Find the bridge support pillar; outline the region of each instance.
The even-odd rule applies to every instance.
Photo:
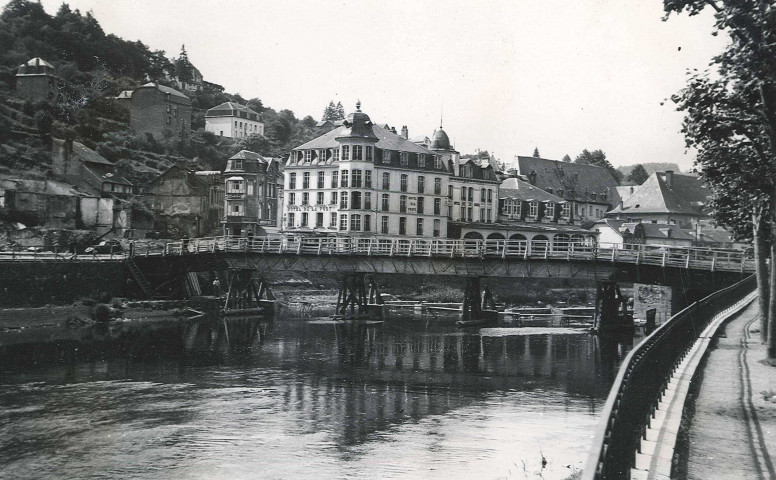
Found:
[[[384,306],[377,281],[363,273],[347,273],[341,278],[336,308],[335,317],[344,318],[350,318],[370,316],[379,318],[382,317]]]
[[[471,325],[483,323],[497,319],[497,313],[492,293],[486,284],[484,292],[483,293],[481,277],[468,277],[464,293],[464,298],[462,308],[461,320],[456,323],[460,326]]]
[[[254,277],[255,269],[233,269],[228,272],[229,285],[224,302],[223,311],[225,315],[252,314],[263,313],[268,309],[274,310],[274,304],[275,300],[267,282],[262,279],[257,287]]]
[[[612,281],[600,281],[597,285],[595,320],[595,325],[594,329],[598,332],[625,331],[634,330],[633,314],[627,310],[627,300],[622,294],[616,282]]]

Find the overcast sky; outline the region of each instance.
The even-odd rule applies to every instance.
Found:
[[[341,101],[349,113],[359,98],[374,122],[408,126],[410,135],[431,135],[444,111],[444,128],[462,154],[485,148],[507,162],[515,155],[530,155],[537,146],[544,158],[560,159],[567,152],[573,159],[583,148],[604,150],[615,166],[656,161],[678,163],[684,171],[692,166],[693,154],[686,154],[680,128],[681,116],[670,101],[660,104],[684,85],[686,68],[706,68],[711,57],[722,49],[725,40],[711,36],[712,16],[674,17],[663,23],[662,0],[621,0],[395,1],[324,1],[186,0],[69,0],[70,7],[92,12],[107,32],[177,55],[184,43],[190,59],[206,79],[246,98],[259,97],[268,107],[292,109],[299,118],[309,115],[319,119],[328,100]],[[62,0],[42,0],[48,12],[54,14]]]

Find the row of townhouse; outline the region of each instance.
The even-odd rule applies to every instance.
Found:
[[[441,126],[432,136],[409,139],[406,127],[398,134],[387,126],[373,123],[358,102],[355,112],[351,113],[340,126],[292,150],[284,166],[285,184],[282,203],[281,230],[285,233],[336,235],[385,235],[410,237],[533,240],[550,244],[595,241],[596,233],[582,228],[580,224],[602,217],[608,208],[608,191],[617,184],[605,168],[518,156],[516,168],[507,173],[501,172],[490,158],[461,158]],[[558,195],[550,193],[554,187]]]

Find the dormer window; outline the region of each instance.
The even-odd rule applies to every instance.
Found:
[[[537,218],[538,216],[539,205],[538,201],[534,200],[529,203],[529,216],[533,218]]]
[[[442,159],[440,157],[436,156],[435,155],[434,160],[435,169],[442,169],[443,167]]]
[[[591,193],[591,199],[594,201],[598,200],[597,199],[597,195],[595,193]]]
[[[408,153],[406,152],[401,152],[400,155],[400,166],[403,167],[407,167],[408,165]]]
[[[363,147],[359,145],[354,145],[353,148],[353,153],[352,160],[362,160],[363,158]]]
[[[371,146],[366,146],[366,161],[371,162],[373,161],[373,147]]]
[[[319,151],[318,159],[322,162],[325,162],[327,158],[327,150],[325,149],[323,149]]]
[[[423,154],[418,154],[418,167],[421,168],[425,168],[426,166],[426,162],[425,155]]]
[[[383,153],[383,163],[386,164],[386,165],[392,163],[390,162],[391,156],[391,152],[388,150],[384,150]]]
[[[546,209],[545,216],[551,219],[553,219],[555,214],[555,202],[548,201],[550,202],[546,202]]]
[[[350,158],[350,147],[347,145],[343,145],[342,148],[342,160],[345,161],[349,160]]]
[[[235,159],[233,160],[232,161],[232,170],[242,170],[243,168],[243,163],[242,159]]]
[[[338,163],[340,155],[340,151],[338,148],[333,150],[333,161]]]
[[[570,203],[566,202],[566,203],[561,204],[561,217],[566,219],[570,218],[571,212],[571,208]]]

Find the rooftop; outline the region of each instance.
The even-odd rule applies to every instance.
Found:
[[[609,203],[608,196],[608,188],[617,186],[617,182],[607,168],[591,165],[559,161],[533,157],[516,156],[518,173],[532,179],[535,174],[534,184],[541,189],[557,194],[566,200],[603,203]]]
[[[516,199],[524,201],[530,201],[535,200],[541,202],[552,202],[559,203],[565,200],[555,195],[549,193],[533,185],[528,182],[518,178],[513,177],[504,180],[500,183],[499,193],[500,198],[505,198]]]
[[[704,208],[711,196],[711,191],[703,183],[699,177],[671,172],[655,172],[629,196],[622,201],[622,208],[618,205],[609,214],[630,214],[663,213],[702,215]]]

